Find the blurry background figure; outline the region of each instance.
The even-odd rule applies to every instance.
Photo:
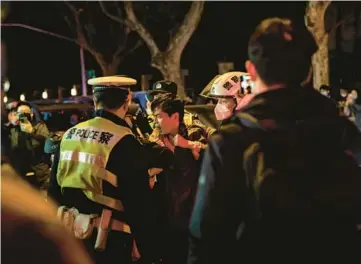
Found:
[[[46,202],[41,195],[18,177],[10,165],[2,165],[1,174],[1,182],[2,186],[1,199],[1,222],[2,254],[1,259],[3,264],[33,263],[72,264],[88,264],[92,263],[82,246],[57,222],[56,215],[56,208],[54,204],[50,202]]]
[[[8,115],[7,113],[7,119],[8,119],[6,124],[4,125],[8,126],[12,125],[16,125],[18,120],[16,113],[16,107],[14,108],[12,108],[7,111]]]
[[[72,113],[70,117],[70,124],[73,126],[79,123],[80,121],[79,115],[76,113]]]
[[[340,111],[340,115],[344,115],[344,109],[346,105],[346,102],[348,94],[348,90],[341,88],[340,91],[340,96],[338,102],[338,106]]]
[[[12,154],[13,162],[17,164],[16,168],[18,169],[20,174],[35,187],[46,191],[50,174],[49,171],[49,160],[44,153],[44,144],[46,139],[49,135],[48,129],[45,123],[41,121],[37,121],[34,117],[33,109],[31,107],[27,102],[22,102],[18,104],[16,112],[16,117],[13,124],[9,125],[9,133],[11,150]]]
[[[330,87],[327,85],[321,85],[319,89],[321,94],[325,96],[330,98],[331,96],[330,91]]]
[[[11,109],[16,108],[19,103],[19,101],[15,99],[10,97],[10,99],[9,97],[6,103],[6,109]]]
[[[361,104],[360,91],[356,90],[352,90],[348,95],[346,101],[344,110],[344,114],[352,121],[355,123],[361,133]]]
[[[51,133],[49,137],[49,138],[46,139],[44,146],[44,151],[45,153],[50,155],[50,160],[53,164],[54,156],[60,145],[61,140],[63,136],[64,132],[60,131],[59,132]]]

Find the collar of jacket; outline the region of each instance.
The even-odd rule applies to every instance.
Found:
[[[286,120],[294,120],[312,118],[334,117],[338,116],[337,105],[330,99],[322,95],[317,90],[310,88],[300,87],[287,87],[262,93],[255,96],[248,105],[241,109],[239,112],[247,113],[259,120],[264,119]]]
[[[95,116],[97,117],[101,117],[109,120],[118,125],[123,126],[129,128],[130,128],[128,124],[125,121],[125,120],[110,112],[103,109],[99,109],[95,111]]]

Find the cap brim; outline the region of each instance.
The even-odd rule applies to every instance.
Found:
[[[103,86],[123,86],[136,85],[137,83],[137,81],[135,79],[127,77],[113,76],[110,76],[106,77],[101,77],[90,79],[88,80],[88,84],[94,86],[98,86],[96,85]]]
[[[151,90],[148,92],[150,95],[154,95],[153,96],[158,94],[171,93],[171,92],[163,90]]]

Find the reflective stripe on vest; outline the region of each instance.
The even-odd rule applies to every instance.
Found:
[[[130,129],[116,124],[106,119],[97,117],[82,123],[81,123],[70,129],[64,135],[60,147],[60,154],[57,175],[57,180],[61,188],[75,188],[82,189],[86,196],[91,200],[97,203],[101,204],[119,211],[124,211],[121,201],[107,196],[103,195],[103,181],[106,181],[115,187],[118,187],[117,176],[106,169],[109,156],[114,146],[126,135],[133,135]]]

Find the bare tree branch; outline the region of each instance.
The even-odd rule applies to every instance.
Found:
[[[174,36],[169,43],[167,51],[172,50],[174,45],[177,45],[179,48],[175,50],[182,52],[198,25],[199,24],[204,7],[204,1],[193,1],[189,11],[186,15],[184,19],[182,24]]]
[[[75,39],[70,38],[62,35],[45,30],[33,26],[17,23],[1,23],[1,27],[18,27],[27,29],[41,33],[52,36],[69,41],[79,45],[81,44]]]
[[[134,11],[132,2],[128,1],[127,1],[125,2],[124,3],[125,11],[127,15],[127,19],[125,21],[127,22],[127,26],[134,31],[136,31],[144,41],[148,47],[150,51],[151,55],[152,58],[156,56],[160,53],[160,51],[153,37],[149,31],[140,23],[135,14]]]
[[[65,16],[64,19],[68,26],[71,32],[75,35],[76,35],[75,27],[74,25],[70,20],[68,16]]]
[[[143,41],[142,40],[138,40],[136,44],[130,49],[125,51],[124,56],[125,57],[127,56],[143,45]]]
[[[78,41],[80,45],[81,46],[95,56],[95,57],[100,55],[96,50],[92,48],[90,44],[88,42],[85,36],[83,28],[81,24],[80,17],[80,13],[73,5],[66,1],[65,4],[68,6],[74,17],[77,35]]]
[[[352,14],[350,15],[336,23],[327,33],[330,33],[335,30],[340,26],[350,21],[354,18],[354,14]]]
[[[112,15],[112,14],[108,12],[103,1],[99,1],[100,6],[102,11],[106,16],[115,21],[121,24],[126,24],[126,20],[121,19],[121,16]],[[121,12],[119,8],[118,9],[118,15],[122,13]]]

